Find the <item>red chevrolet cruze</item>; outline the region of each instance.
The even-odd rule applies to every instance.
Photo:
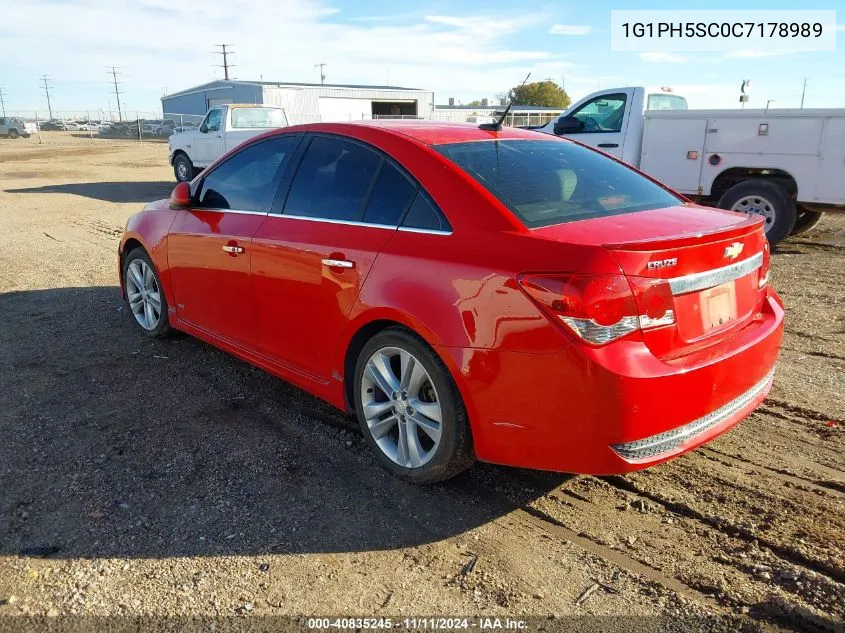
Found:
[[[119,249],[122,292],[139,326],[151,337],[180,329],[289,381],[343,409],[356,411],[363,434],[386,469],[421,484],[447,479],[477,459],[522,467],[595,474],[621,473],[654,465],[698,446],[734,426],[761,402],[770,388],[782,336],[783,306],[769,283],[769,250],[759,218],[695,205],[625,165],[576,143],[519,129],[486,130],[467,125],[406,122],[313,124],[272,131],[231,151],[188,184],[179,183],[170,200],[155,202],[130,218]]]

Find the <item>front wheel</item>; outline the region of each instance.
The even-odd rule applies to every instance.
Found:
[[[195,174],[195,169],[190,159],[185,154],[179,154],[173,161],[174,172],[177,182],[188,182],[192,180]]]
[[[737,184],[732,187],[723,195],[718,204],[720,208],[761,216],[764,221],[765,234],[770,244],[775,245],[788,236],[795,225],[797,213],[795,203],[784,189],[774,183],[764,180],[749,180]]]
[[[143,248],[134,248],[125,257],[123,268],[124,294],[130,310],[136,322],[146,335],[152,337],[161,337],[170,331],[167,302],[159,277],[151,259]]]
[[[354,378],[354,388],[356,412],[364,437],[386,469],[405,480],[418,484],[429,484],[449,479],[469,467],[474,460],[467,413],[462,399],[443,361],[423,342],[405,329],[389,328],[374,336],[364,347],[358,358]]]
[[[11,129],[8,134],[8,135],[11,139],[15,139],[18,138],[19,135],[16,129]]]

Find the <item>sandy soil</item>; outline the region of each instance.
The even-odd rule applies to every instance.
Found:
[[[631,631],[635,623],[675,621],[679,630],[702,630],[697,618],[716,614],[708,630],[840,630],[845,610],[845,462],[842,438],[845,421],[845,216],[827,216],[815,231],[785,242],[773,256],[773,282],[785,299],[788,315],[784,348],[771,397],[749,419],[705,448],[648,471],[624,477],[565,476],[480,465],[444,485],[421,489],[390,478],[372,459],[351,418],[268,375],[186,335],[158,342],[140,335],[117,295],[116,248],[127,217],[151,199],[168,196],[174,180],[161,143],[91,140],[83,134],[46,133],[39,139],[0,140],[0,625],[29,626],[26,615],[239,616],[294,614],[393,616],[438,614],[544,616],[542,622],[567,622],[565,616],[620,616],[622,620],[584,618],[577,629],[608,630],[615,620]]]

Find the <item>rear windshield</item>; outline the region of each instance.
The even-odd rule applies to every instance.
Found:
[[[502,140],[435,145],[438,151],[479,182],[517,215],[527,227],[533,228],[574,221],[673,206],[681,202],[678,198],[636,172],[596,152],[566,141],[552,140]]]
[[[661,94],[649,94],[647,102],[647,110],[687,110],[687,103],[685,98],[677,95]]]
[[[288,126],[284,111],[280,109],[268,108],[232,108],[231,117],[232,128],[275,128]]]

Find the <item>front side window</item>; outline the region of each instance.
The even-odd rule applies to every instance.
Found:
[[[356,143],[337,138],[317,136],[313,139],[305,153],[292,183],[285,206],[284,213],[290,215],[346,221],[360,221],[365,200],[382,159],[377,153]]]
[[[573,221],[668,207],[682,203],[679,198],[628,167],[587,148],[561,140],[503,140],[435,145],[437,150],[485,187],[515,214],[527,227],[532,228]]]
[[[570,115],[578,119],[583,124],[580,133],[597,133],[620,132],[622,128],[627,97],[624,93],[599,96],[585,103]]]
[[[212,132],[219,131],[220,129],[222,117],[222,109],[216,108],[209,111],[209,112],[204,123],[203,129],[207,132]]]
[[[298,143],[299,136],[280,136],[253,144],[238,152],[223,162],[206,175],[201,184],[198,200],[200,207],[205,208],[266,212],[270,211],[282,171],[288,162]]]
[[[287,119],[283,110],[274,108],[257,108],[238,107],[231,109],[231,126],[233,129],[246,128],[275,128],[284,127],[288,125]]]

